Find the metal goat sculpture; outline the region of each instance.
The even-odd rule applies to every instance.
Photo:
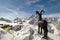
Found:
[[[41,34],[42,34],[42,28],[44,30],[44,34],[43,38],[47,38],[48,29],[47,28],[48,22],[46,20],[42,20],[42,14],[44,11],[45,10],[41,10],[40,13],[37,11],[36,10],[36,15],[37,13],[39,17],[38,22],[38,33]],[[40,31],[41,28],[41,33]]]

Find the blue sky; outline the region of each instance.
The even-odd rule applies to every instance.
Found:
[[[37,9],[39,11],[43,9],[44,11],[45,9],[45,13],[43,13],[43,15],[47,16],[45,15],[52,16],[60,16],[60,0],[0,0],[0,17],[3,17],[9,19],[13,19],[17,17],[24,18],[29,16],[36,13],[35,12]]]

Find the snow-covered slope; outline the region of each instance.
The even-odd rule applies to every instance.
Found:
[[[0,34],[2,35],[0,36],[1,39],[0,40],[4,40],[5,38],[6,40],[41,40],[41,38],[43,36],[43,34],[41,35],[38,34],[38,26],[37,26],[37,20],[35,18],[29,18],[29,19],[25,20],[25,22],[24,21],[22,25],[25,25],[21,28],[21,30],[18,31],[10,30],[11,31],[5,32],[5,31],[2,31],[6,33],[3,35],[3,33],[1,32],[1,29],[0,29]],[[59,35],[60,35],[60,30],[58,29],[59,28],[59,25],[60,23],[59,20],[53,20],[53,22],[52,21],[48,24],[48,30],[49,30],[48,35],[50,37],[51,40],[60,40],[60,36]],[[33,21],[35,21],[33,22]],[[57,24],[56,23],[57,23]],[[14,25],[14,24],[13,24]],[[2,37],[2,38],[1,38]]]
[[[12,35],[8,32],[7,32],[1,28],[0,29],[0,40],[12,40],[13,39],[13,35]]]

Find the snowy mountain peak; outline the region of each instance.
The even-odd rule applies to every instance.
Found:
[[[11,20],[3,18],[2,16],[0,19],[0,21],[4,21],[9,23],[12,22]]]

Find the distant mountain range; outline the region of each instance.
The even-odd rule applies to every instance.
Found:
[[[14,21],[16,23],[23,21],[19,18],[15,18]]]
[[[38,20],[38,19],[35,15],[31,15],[31,16],[24,19],[24,22],[26,20],[30,20],[32,22],[37,22]],[[56,21],[60,19],[60,17],[56,18],[58,17],[48,17],[50,18],[47,17],[42,19],[49,21],[47,22],[51,22]],[[1,16],[0,21],[10,22],[9,23],[13,21],[2,17]],[[22,22],[22,19],[17,17],[17,18],[14,19],[13,22],[18,23],[18,22]]]
[[[13,22],[11,20],[3,18],[2,16],[0,19],[0,21],[4,21],[9,23]]]
[[[60,17],[43,17],[43,20],[45,20],[49,23],[53,23],[51,22],[55,23],[53,22],[58,22],[58,21],[60,18]],[[31,24],[35,24],[35,26],[38,21],[38,19],[35,15],[32,15],[26,19],[31,21],[28,22]],[[60,21],[59,20],[59,22],[60,22]]]

